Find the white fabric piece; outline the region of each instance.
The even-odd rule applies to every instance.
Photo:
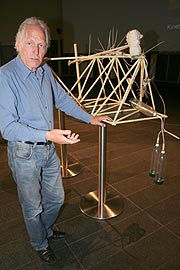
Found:
[[[144,36],[137,30],[135,29],[130,31],[129,31],[126,36],[127,43],[128,43],[131,56],[137,56],[141,55],[140,39]]]

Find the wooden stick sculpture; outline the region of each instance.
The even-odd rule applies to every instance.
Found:
[[[114,48],[94,54],[85,56],[78,56],[77,44],[74,44],[74,57],[62,57],[50,58],[47,60],[69,60],[68,65],[76,64],[77,79],[70,89],[62,81],[56,74],[57,79],[71,96],[86,110],[93,115],[101,115],[105,114],[110,116],[114,120],[108,124],[115,125],[138,121],[148,120],[156,118],[166,118],[166,115],[156,112],[156,109],[151,84],[151,80],[148,75],[148,63],[146,57],[141,51],[139,40],[143,37],[137,30],[132,30],[126,35],[127,44],[120,47]],[[144,113],[144,107],[146,107],[146,102],[148,102],[148,106],[144,115],[138,113]],[[94,71],[96,68],[96,74],[94,77]],[[83,62],[83,69],[80,67]],[[147,112],[150,107],[149,115]],[[155,113],[151,113],[152,110]]]
[[[152,81],[148,74],[148,63],[145,54],[141,53],[140,40],[142,37],[141,33],[135,29],[127,33],[126,38],[127,44],[120,47],[112,48],[95,54],[84,56],[78,56],[77,45],[74,43],[74,57],[62,57],[50,58],[46,60],[68,60],[69,65],[76,64],[76,73],[77,79],[73,85],[69,88],[66,85],[55,73],[55,75],[58,81],[73,98],[86,110],[93,115],[108,115],[114,120],[111,122],[106,121],[112,125],[155,119],[160,119],[161,123],[161,129],[157,137],[157,141],[155,147],[155,155],[158,146],[158,152],[159,150],[159,136],[162,135],[162,140],[161,155],[158,154],[158,157],[154,158],[154,151],[153,154],[153,164],[150,169],[150,176],[154,176],[156,184],[161,184],[165,181],[162,175],[162,161],[164,161],[165,153],[165,140],[164,133],[167,133],[180,140],[180,138],[164,129],[166,115],[165,112],[161,113],[156,111],[155,102],[153,96],[152,85]]]

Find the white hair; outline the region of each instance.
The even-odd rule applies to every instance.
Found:
[[[26,30],[28,25],[35,25],[41,27],[45,34],[46,38],[46,51],[50,45],[50,37],[49,28],[46,23],[38,18],[34,17],[32,17],[25,19],[20,25],[18,31],[16,35],[16,40],[15,47],[17,51],[17,42],[18,40],[20,44],[24,37],[25,33]]]

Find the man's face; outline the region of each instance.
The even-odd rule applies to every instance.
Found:
[[[19,53],[20,57],[23,62],[30,70],[35,71],[41,64],[44,56],[46,52],[46,37],[44,32],[43,29],[38,26],[34,25],[28,25],[25,32],[23,39],[22,38],[21,43],[18,39],[16,42],[16,47]]]

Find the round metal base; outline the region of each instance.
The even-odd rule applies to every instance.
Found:
[[[61,168],[62,178],[68,178],[73,177],[79,174],[80,172],[82,167],[78,162],[68,161],[68,166],[66,168],[62,168],[62,165]]]
[[[99,205],[98,192],[96,191],[94,191],[87,194],[81,199],[80,204],[80,210],[85,214],[90,217],[101,220],[109,219],[115,217],[120,214],[123,210],[124,206],[123,200],[116,194],[111,193],[107,192],[106,196],[106,200],[105,204],[101,207]]]

